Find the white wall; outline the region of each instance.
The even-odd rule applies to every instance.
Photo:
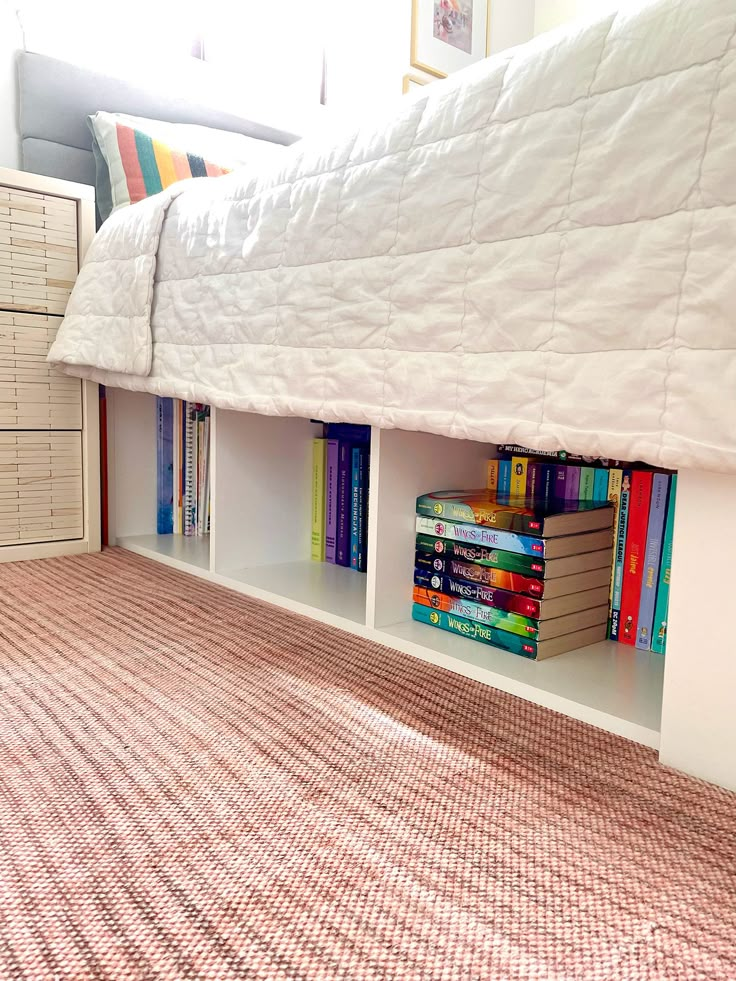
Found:
[[[555,28],[568,21],[578,18],[595,15],[614,8],[617,4],[611,0],[536,0],[534,18],[534,34],[536,35]]]
[[[22,47],[22,33],[15,14],[14,5],[8,0],[0,0],[0,166],[9,167],[17,169],[20,165],[20,153],[17,114],[17,82],[15,58],[16,51]]]
[[[327,89],[329,107],[341,113],[369,112],[401,96],[403,76],[408,73],[423,76],[422,72],[410,66],[411,0],[392,0],[384,6],[391,16],[365,16],[372,6],[367,0],[335,0],[329,21],[330,37]],[[535,0],[491,0],[491,52],[495,53],[531,39],[534,34]]]

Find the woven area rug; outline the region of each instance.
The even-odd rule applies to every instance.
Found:
[[[413,979],[517,979],[719,979],[736,979],[736,797],[658,766],[654,752],[397,653],[231,593],[121,551],[0,566],[0,980],[172,979]]]

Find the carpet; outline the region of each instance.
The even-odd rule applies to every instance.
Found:
[[[388,649],[197,580],[114,548],[106,553],[0,566],[0,978],[4,981],[87,981],[91,979],[253,979],[462,981],[500,979],[667,981],[736,978],[736,796],[659,766],[652,751]]]

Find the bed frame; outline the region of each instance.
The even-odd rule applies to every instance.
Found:
[[[370,485],[369,570],[366,576],[342,568],[309,561],[309,465],[314,427],[309,421],[212,409],[213,529],[209,540],[155,534],[155,397],[116,389],[109,392],[111,540],[156,560],[403,651],[654,748],[662,762],[736,791],[736,714],[734,707],[736,667],[729,627],[731,569],[736,549],[736,525],[731,516],[736,495],[736,477],[680,470],[666,659],[608,642],[535,664],[410,621],[413,517],[401,504],[434,487],[484,484],[484,462],[492,453],[480,443],[396,430],[373,430]],[[21,126],[24,170],[91,183],[92,157],[84,116],[100,109],[209,125],[283,143],[293,142],[295,134],[209,107],[185,104],[27,52],[20,57]]]

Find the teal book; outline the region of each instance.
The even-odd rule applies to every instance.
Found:
[[[664,533],[653,624],[653,630],[651,642],[651,650],[657,653],[664,654],[666,649],[667,623],[670,583],[677,481],[677,475],[672,475],[670,479],[670,488],[668,498]]]
[[[610,472],[608,468],[594,469],[594,486],[593,501],[604,501],[608,500],[608,492],[609,476]]]
[[[417,621],[428,624],[461,636],[517,654],[534,659],[537,653],[537,646],[536,642],[476,621],[471,621],[448,613],[415,603],[412,609],[412,618]]]
[[[512,469],[511,460],[503,460],[499,462],[498,479],[498,484],[497,493],[499,498],[503,499],[507,499],[510,493],[511,487],[511,483]]]
[[[542,558],[552,558],[569,556],[610,547],[612,538],[610,526],[611,520],[611,509],[607,508],[609,527],[594,531],[549,538],[543,538],[530,535],[523,535],[482,525],[440,520],[422,516],[416,517],[416,530],[418,534],[435,536],[446,539],[524,555]]]

